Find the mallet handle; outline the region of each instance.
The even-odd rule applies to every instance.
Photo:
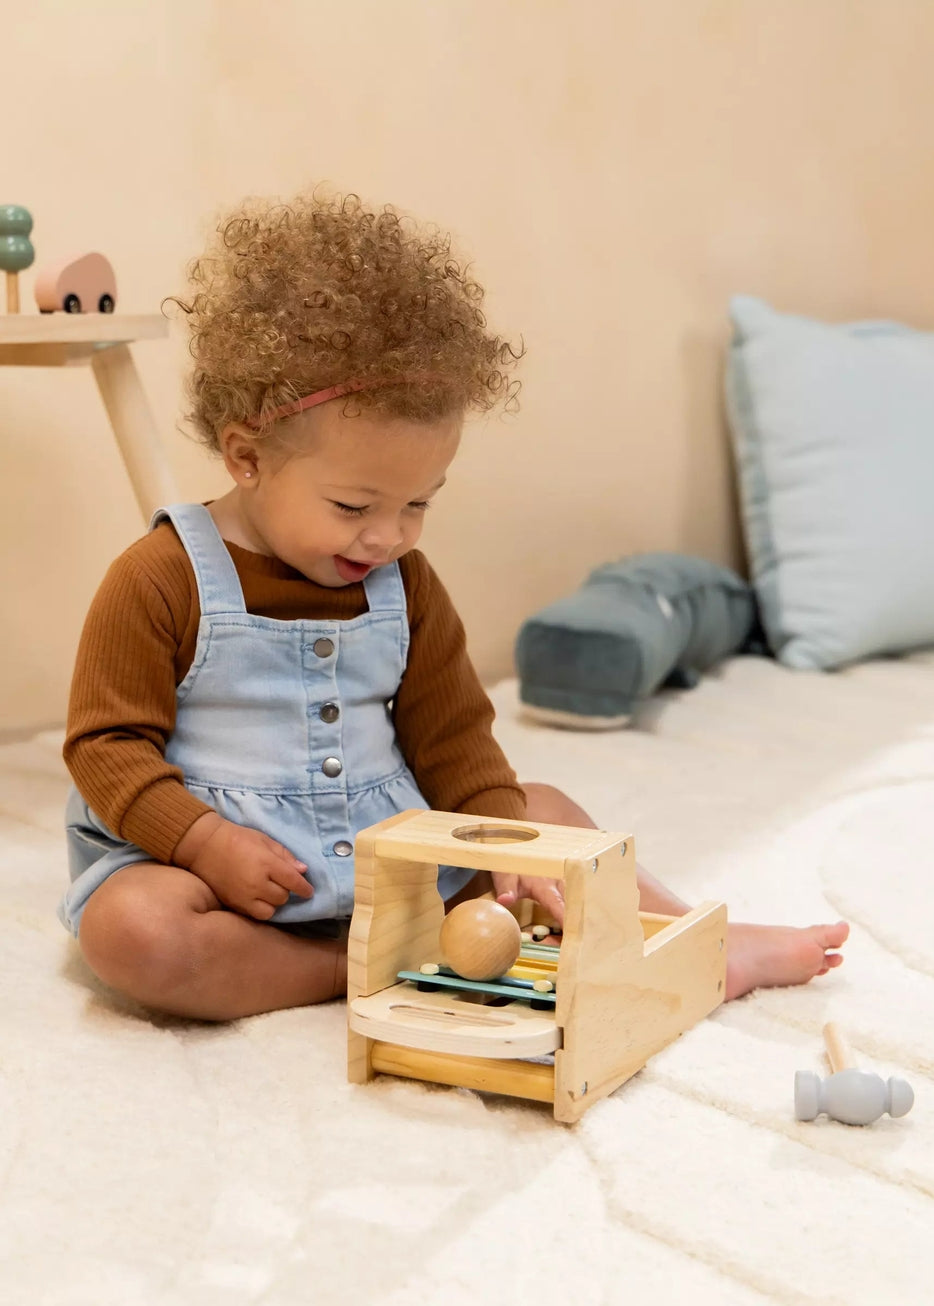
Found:
[[[852,1068],[856,1065],[853,1055],[845,1039],[838,1026],[833,1021],[824,1025],[823,1031],[828,1057],[831,1069],[834,1074],[846,1069]]]

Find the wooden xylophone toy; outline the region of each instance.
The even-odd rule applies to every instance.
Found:
[[[726,959],[726,909],[722,903],[705,903],[680,918],[639,913],[633,837],[617,833],[516,821],[485,821],[444,812],[408,811],[361,832],[356,839],[355,902],[348,948],[348,1072],[351,1082],[365,1083],[379,1072],[550,1103],[556,1120],[569,1124],[638,1071],[655,1054],[723,1001]],[[460,904],[447,917],[436,886],[439,864],[563,880],[566,912],[560,948],[520,939],[519,925],[506,909],[482,899]],[[510,924],[490,926],[496,939],[485,938],[491,908],[509,917]]]

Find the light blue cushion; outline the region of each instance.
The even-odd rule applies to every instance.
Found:
[[[934,335],[885,321],[832,325],[777,312],[760,300],[743,296],[730,302],[734,333],[727,369],[727,403],[739,474],[741,504],[752,576],[769,645],[783,663],[794,668],[829,669],[873,655],[899,652],[934,643]]]

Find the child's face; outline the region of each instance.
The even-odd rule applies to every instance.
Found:
[[[457,451],[461,430],[460,415],[430,423],[342,414],[343,400],[335,400],[306,414],[288,439],[294,453],[283,454],[258,442],[248,446],[247,462],[241,463],[228,452],[227,464],[238,483],[242,517],[257,546],[322,585],[335,588],[362,580],[372,568],[392,562],[414,547],[422,532],[425,512]]]

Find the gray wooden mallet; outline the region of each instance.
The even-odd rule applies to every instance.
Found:
[[[876,1073],[858,1069],[837,1024],[829,1023],[824,1026],[823,1032],[832,1074],[826,1079],[811,1071],[798,1071],[794,1077],[795,1117],[801,1121],[814,1120],[822,1111],[836,1121],[852,1125],[869,1125],[886,1113],[893,1117],[905,1116],[914,1103],[914,1092],[904,1079],[892,1077],[885,1081]]]

